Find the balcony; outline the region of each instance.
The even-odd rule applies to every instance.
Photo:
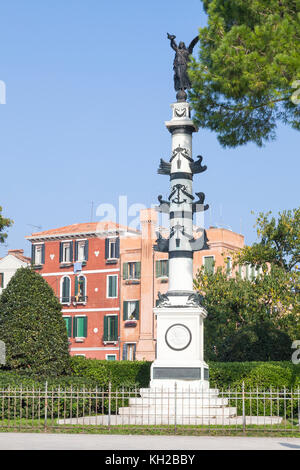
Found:
[[[118,341],[118,336],[113,334],[106,334],[108,335],[103,335],[103,342],[104,344],[111,343],[116,344]]]
[[[82,304],[86,304],[88,300],[88,296],[84,296],[78,295],[77,296],[73,296],[71,297],[71,301],[73,305]]]

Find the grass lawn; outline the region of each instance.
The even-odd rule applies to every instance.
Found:
[[[32,420],[23,418],[25,419],[11,420],[0,420],[0,432],[24,432],[59,433],[100,434],[118,434],[131,435],[135,434],[144,435],[185,435],[232,436],[263,437],[300,437],[300,427],[298,421],[294,420],[288,420],[280,424],[260,426],[258,425],[248,425],[244,431],[242,425],[234,425],[230,426],[214,425],[209,426],[177,425],[175,429],[175,425],[117,425],[113,426],[93,425],[72,425],[74,424],[59,425],[56,419],[53,420],[49,419],[46,427],[43,419],[40,420],[36,419]]]

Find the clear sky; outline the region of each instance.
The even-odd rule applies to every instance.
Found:
[[[167,31],[187,43],[197,34],[197,29],[207,23],[200,0],[127,0],[11,0],[1,3],[0,54],[0,79],[7,84],[7,103],[0,106],[0,201],[5,215],[16,221],[4,246],[0,247],[0,258],[10,249],[23,247],[29,256],[30,244],[23,238],[33,232],[91,220],[91,201],[94,201],[93,221],[97,220],[95,209],[101,203],[118,204],[118,195],[128,195],[128,204],[140,203],[149,206],[157,202],[157,194],[168,195],[168,178],[157,174],[159,158],[170,159],[171,138],[163,123],[171,118],[170,102],[175,101],[172,66],[173,54],[166,36]],[[211,209],[206,216],[206,226],[219,224],[245,234],[247,244],[255,241],[254,216],[250,213],[271,210],[275,213],[299,206],[299,133],[281,125],[277,139],[263,148],[250,145],[235,149],[223,150],[212,132],[201,130],[194,137],[194,157],[201,153],[209,170],[194,179],[194,191],[204,191]]]

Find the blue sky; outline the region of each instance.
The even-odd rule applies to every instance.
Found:
[[[139,203],[149,206],[156,203],[158,194],[168,195],[168,179],[156,173],[160,158],[169,159],[171,138],[163,123],[171,117],[170,103],[174,101],[172,70],[173,54],[166,36],[167,32],[176,35],[178,40],[189,42],[206,21],[200,0],[153,0],[149,2],[134,0],[125,1],[79,0],[11,0],[1,4],[0,53],[0,77],[7,85],[7,105],[0,105],[0,202],[5,214],[15,221],[5,246],[0,247],[0,258],[10,249],[23,247],[28,255],[31,247],[24,237],[42,226],[42,230],[91,220],[91,200],[95,208],[101,203],[111,203],[117,206],[119,195],[128,195],[128,204]],[[195,177],[194,191],[204,191],[211,209],[206,216],[206,226],[218,224],[244,234],[248,243],[255,241],[254,216],[250,213],[271,210],[275,212],[296,207],[299,201],[299,133],[280,125],[276,141],[261,149],[252,144],[240,148],[223,150],[212,132],[203,130],[194,135],[194,156],[201,154],[209,170]]]

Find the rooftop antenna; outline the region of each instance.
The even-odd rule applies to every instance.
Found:
[[[41,228],[43,227],[39,225],[39,226],[31,224],[27,224],[27,225],[38,229],[39,230],[43,229]]]
[[[93,218],[94,206],[94,201],[91,201],[91,214],[90,221],[93,222]]]

